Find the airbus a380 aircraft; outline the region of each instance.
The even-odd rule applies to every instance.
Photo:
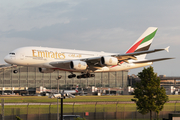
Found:
[[[81,72],[81,75],[78,75],[77,78],[81,78],[94,77],[95,75],[90,73],[99,72],[119,71],[126,70],[151,65],[153,62],[158,61],[170,59],[173,59],[171,58],[167,58],[153,59],[149,60],[145,59],[146,55],[147,54],[159,51],[163,51],[164,50],[168,51],[168,47],[164,49],[159,49],[149,50],[149,48],[152,42],[154,37],[157,30],[157,28],[155,27],[149,27],[138,39],[127,51],[125,54],[113,53],[98,52],[88,51],[75,50],[63,49],[54,48],[42,47],[24,47],[16,49],[11,52],[4,58],[5,62],[6,62],[13,65],[24,66],[29,66],[38,67],[40,72],[43,73],[50,73],[56,70],[70,71],[68,72],[72,73],[67,77],[72,78],[77,76],[72,72]]]

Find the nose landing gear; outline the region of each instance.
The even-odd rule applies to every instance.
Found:
[[[15,74],[18,73],[18,70],[13,70],[13,74],[14,72]]]

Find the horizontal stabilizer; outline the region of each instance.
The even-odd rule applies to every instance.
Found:
[[[169,50],[169,46],[163,49],[159,49],[149,50],[136,52],[123,54],[119,55],[121,54],[117,55],[111,55],[117,57],[118,60],[122,60],[123,62],[124,59],[129,60],[127,59],[131,59],[138,60],[136,59],[138,58],[134,57],[139,55],[152,53],[165,50],[168,52]]]
[[[165,60],[171,59],[175,59],[173,58],[160,58],[158,59],[154,59],[148,60],[138,61],[132,62],[136,64],[142,63],[153,62]]]
[[[165,50],[168,52],[169,52],[169,46],[163,49],[157,49],[144,51],[137,52],[129,53],[122,55],[120,56],[133,55],[138,55],[145,54],[152,53]]]

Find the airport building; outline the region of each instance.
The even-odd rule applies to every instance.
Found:
[[[11,93],[13,91],[17,93],[29,92],[33,91],[34,93],[38,90],[36,89],[42,87],[46,89],[57,89],[58,83],[60,89],[75,89],[77,85],[81,88],[85,89],[85,88],[89,87],[90,89],[93,85],[98,90],[104,90],[108,91],[111,87],[111,91],[121,91],[125,91],[121,94],[131,94],[135,85],[135,83],[140,81],[140,79],[135,75],[128,75],[128,71],[109,72],[95,73],[95,77],[85,78],[77,79],[79,78],[68,78],[69,72],[63,71],[58,71],[58,70],[51,73],[40,73],[38,68],[34,67],[9,67],[11,66],[4,67],[0,66],[0,94],[2,94],[2,92],[9,92]],[[166,90],[168,95],[169,94],[180,94],[180,77],[168,77],[164,75],[160,75],[161,82],[161,86],[163,86]],[[57,80],[59,75],[62,75],[61,79]],[[17,73],[13,73],[14,69],[15,70],[19,71]],[[74,73],[78,75],[81,73]]]
[[[83,78],[79,79],[75,78],[77,77],[69,79],[68,76],[71,73],[63,71],[58,71],[58,70],[51,73],[40,73],[38,68],[34,67],[9,67],[5,68],[1,68],[0,71],[0,90],[4,90],[14,89],[14,90],[19,88],[20,89],[24,90],[32,88],[37,88],[41,86],[48,89],[57,89],[57,79],[60,74],[62,77],[63,78],[59,79],[59,88],[75,88],[77,84],[82,88],[94,86],[97,87],[104,87],[115,88],[113,87],[123,88],[128,86],[128,81],[127,77],[128,75],[128,71],[109,72],[99,73],[95,73],[95,77],[87,78]],[[14,69],[15,70],[19,71],[17,73],[13,73]],[[81,73],[77,73],[77,75],[79,74]]]
[[[173,94],[177,95],[180,94],[180,77],[176,76],[170,76],[162,75],[157,76],[161,79],[160,84],[160,85],[166,89],[166,94],[171,95],[175,95]],[[132,88],[135,87],[136,82],[140,82],[141,80],[141,79],[137,77],[139,76],[134,75],[130,75],[132,76],[128,76],[128,85],[132,87]]]

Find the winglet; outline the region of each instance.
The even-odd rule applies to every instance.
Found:
[[[164,49],[168,52],[169,52],[169,47],[171,46],[169,46]]]

